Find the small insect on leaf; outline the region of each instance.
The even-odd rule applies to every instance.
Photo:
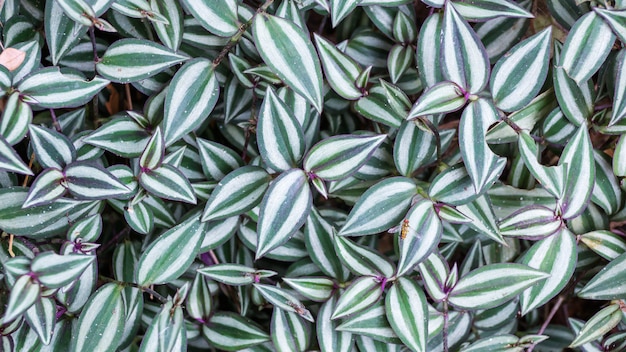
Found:
[[[401,229],[400,234],[401,239],[404,240],[407,236],[410,228],[410,224],[408,219],[404,219],[402,225]]]
[[[305,315],[308,311],[302,304],[291,302],[293,301],[287,301],[286,304],[293,308],[294,308],[295,312],[300,315]]]

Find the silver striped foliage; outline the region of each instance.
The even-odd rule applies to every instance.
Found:
[[[615,258],[607,265],[602,268],[577,294],[580,298],[595,300],[606,300],[619,299],[623,297],[626,291],[623,283],[623,279],[626,275],[626,270],[623,269],[626,267],[626,254],[621,254]]]
[[[363,166],[387,137],[387,135],[350,135],[339,135],[327,138],[313,146],[305,157],[303,164],[304,170],[309,174],[327,181],[334,181],[346,178]]]
[[[504,0],[479,0],[474,2],[453,1],[455,8],[462,17],[469,21],[475,21],[480,22],[500,17],[513,18],[534,18],[534,15],[515,2]]]
[[[214,1],[210,0],[183,0],[182,2],[185,7],[204,28],[210,32],[221,37],[229,37],[235,34],[239,28],[239,24],[237,14],[238,2],[235,0]]]
[[[562,221],[557,216],[554,210],[540,205],[531,205],[520,209],[507,217],[501,220],[499,224],[499,229],[503,236],[535,240],[541,239],[552,235],[560,229],[562,225]]]
[[[599,206],[609,215],[614,214],[621,209],[622,200],[623,196],[617,179],[612,170],[606,154],[595,149],[593,151],[593,157],[595,161],[595,178],[591,198],[593,202]]]
[[[123,157],[131,158],[140,156],[144,150],[150,138],[148,132],[131,118],[124,116],[118,116],[105,123],[85,137],[83,141],[88,144],[98,147]]]
[[[183,11],[179,2],[174,0],[150,0],[150,6],[152,11],[160,14],[161,17],[167,21],[167,23],[159,21],[153,21],[152,24],[161,42],[169,48],[175,51],[178,49],[182,41],[183,31]]]
[[[322,73],[319,59],[306,31],[298,27],[292,22],[264,13],[255,16],[252,27],[255,45],[264,62],[287,84],[296,92],[307,99],[317,111],[321,112],[323,103],[322,84]]]
[[[288,291],[279,287],[260,283],[253,283],[253,287],[271,304],[278,308],[287,312],[295,313],[307,321],[314,322],[314,318],[308,310],[304,306],[299,299]]]
[[[610,231],[604,230],[596,230],[584,234],[580,236],[580,241],[586,245],[597,254],[603,258],[610,261],[622,254],[626,252],[626,241],[616,234]]]
[[[29,189],[28,196],[24,202],[23,208],[27,208],[39,205],[47,204],[62,196],[66,193],[67,189],[62,183],[63,183],[65,176],[61,170],[54,168],[49,168],[42,171],[34,180]]]
[[[19,317],[31,307],[40,298],[41,288],[38,282],[29,275],[24,275],[19,276],[12,286],[7,305],[2,318],[4,324],[12,321]]]
[[[218,220],[224,219],[244,213],[259,205],[271,181],[271,177],[265,170],[255,166],[243,166],[230,173],[224,177],[213,191],[207,202],[202,216],[201,221]]]
[[[595,165],[593,153],[593,148],[587,127],[582,125],[569,140],[559,160],[559,165],[567,165],[566,175],[567,179],[563,196],[560,200],[561,214],[562,218],[567,220],[579,215],[583,212],[590,200],[596,177]]]
[[[366,246],[354,242],[345,237],[339,236],[334,236],[335,251],[345,267],[355,274],[365,276],[391,278],[395,271],[395,265],[375,250]]]
[[[432,40],[432,38],[439,36],[441,32],[443,23],[443,14],[436,12],[427,17],[420,29],[417,45],[417,66],[421,81],[425,84],[426,87],[430,87],[444,80],[442,69],[442,64],[439,56],[441,45],[441,40]]]
[[[33,117],[33,112],[29,105],[22,100],[19,93],[15,92],[10,94],[6,102],[0,123],[0,133],[5,139],[8,144],[14,145],[21,141],[28,132],[28,127],[32,121]]]
[[[590,11],[577,20],[568,35],[561,52],[561,63],[566,73],[577,83],[581,84],[589,80],[598,70],[607,57],[612,47],[616,37],[611,28],[595,11]]]
[[[526,39],[515,46],[497,62],[492,71],[492,78],[490,82],[490,87],[496,107],[507,112],[518,110],[527,105],[537,94],[543,85],[547,75],[549,67],[550,41],[552,33],[550,26],[540,32]]]
[[[331,297],[335,289],[335,284],[333,280],[325,277],[301,277],[299,278],[283,278],[283,281],[289,285],[290,287],[303,296],[315,302],[325,302]]]
[[[112,283],[107,283],[99,288],[90,298],[72,331],[72,342],[71,349],[78,352],[97,351],[110,352],[116,351],[123,333],[126,313],[122,295],[123,286]]]
[[[202,326],[202,335],[214,346],[220,349],[228,351],[236,351],[248,347],[255,346],[270,340],[270,336],[259,326],[255,323],[239,314],[222,311],[214,314],[211,318],[210,323]]]
[[[180,339],[185,339],[186,331],[182,309],[179,304],[174,304],[172,298],[169,298],[162,307],[150,323],[142,340],[139,352],[146,352],[153,351],[157,352],[174,351],[180,351],[180,348],[175,348],[177,344],[181,343]]]
[[[144,169],[151,170],[158,168],[163,160],[165,152],[165,144],[161,130],[158,126],[148,141],[140,157],[139,162],[139,166]]]
[[[501,264],[492,264],[483,266],[471,272],[460,279],[449,293],[448,300],[451,304],[459,308],[466,309],[485,309],[495,307],[505,302],[509,301],[525,289],[549,277],[549,274],[529,267],[521,264],[507,263]]]
[[[95,260],[95,256],[74,254],[61,255],[57,254],[52,251],[47,251],[40,254],[34,258],[31,264],[31,271],[37,275],[37,280],[46,287],[51,288],[59,288],[67,285],[78,278]]]
[[[244,164],[241,158],[235,151],[228,147],[213,141],[197,138],[198,149],[200,154],[203,171],[206,177],[210,180],[214,180],[218,181],[232,171],[244,165]]]
[[[370,276],[361,276],[352,282],[341,295],[338,300],[332,315],[331,319],[335,320],[356,314],[371,306],[375,303],[381,300],[383,291],[381,288],[381,281],[379,278]]]
[[[421,116],[453,112],[459,110],[465,105],[467,98],[461,87],[456,83],[449,81],[444,81],[435,84],[426,90],[415,103],[409,112],[406,120],[412,120]]]
[[[343,226],[338,233],[339,236],[362,236],[377,233],[386,230],[399,223],[403,216],[409,208],[412,199],[417,193],[417,188],[415,182],[411,179],[403,177],[392,177],[379,182],[367,190],[359,199],[351,211]]]
[[[311,324],[303,319],[296,313],[285,311],[276,307],[275,306],[270,323],[271,337],[274,345],[277,351],[302,351],[306,350],[310,343],[311,337]]]
[[[102,58],[96,65],[97,72],[105,78],[115,82],[126,83],[139,81],[150,77],[188,59],[185,55],[179,54],[166,47],[147,40],[135,39],[121,39],[110,45]]]
[[[260,258],[273,249],[279,246],[285,242],[304,224],[312,206],[312,195],[311,190],[307,182],[307,177],[304,171],[299,169],[292,169],[284,172],[271,183],[263,198],[260,207],[260,214],[257,226],[258,241],[256,251],[256,259]]]
[[[199,215],[189,218],[162,234],[144,250],[140,259],[135,273],[136,281],[139,285],[146,286],[167,282],[175,279],[182,275],[192,263],[195,257],[201,241],[201,235],[206,227],[200,222]]]
[[[540,184],[541,183],[544,188],[558,199],[562,197],[565,189],[567,173],[566,166],[561,164],[562,165],[548,167],[541,165],[537,159],[539,155],[539,149],[536,142],[528,132],[523,131],[519,134],[518,141],[518,146],[520,154],[529,170]]]
[[[416,202],[411,208],[406,215],[401,226],[401,231],[399,242],[399,255],[396,276],[403,276],[411,273],[417,264],[418,264],[426,258],[436,249],[439,244],[443,230],[441,222],[436,213],[431,200],[421,199]],[[402,228],[404,226],[408,226],[408,228]]]
[[[469,25],[461,16],[452,2],[447,2],[445,8],[441,34],[441,54],[443,76],[448,80],[457,84],[466,92],[472,94],[478,93],[487,85],[490,72],[490,66],[486,51],[482,43],[474,31]]]
[[[46,297],[43,297],[32,306],[24,313],[24,317],[28,324],[37,334],[42,344],[49,345],[52,339],[56,322],[56,316],[57,308],[54,299]]]
[[[415,281],[401,276],[391,287],[388,292],[385,299],[385,305],[386,315],[389,322],[394,331],[402,341],[405,344],[414,351],[426,351],[428,316],[427,304],[426,297]]]
[[[352,350],[354,344],[352,334],[348,332],[337,331],[338,321],[330,319],[336,306],[338,295],[334,295],[324,303],[320,308],[317,315],[317,321],[316,328],[317,338],[320,349],[326,351],[347,352]]]
[[[63,171],[68,191],[77,199],[88,200],[99,200],[113,198],[127,194],[131,191],[106,169],[95,163],[88,161],[79,161],[69,164]]]
[[[356,81],[361,71],[357,63],[350,57],[339,50],[331,42],[316,34],[314,34],[315,41],[327,81],[333,90],[340,96],[346,99],[351,100],[359,99],[363,94],[356,85]]]
[[[487,143],[485,136],[490,125],[498,121],[498,114],[491,101],[483,99],[479,99],[470,102],[464,110],[459,125],[459,145],[466,169],[472,181],[476,194],[484,193],[491,184],[490,183],[495,181],[502,172],[506,164],[506,159],[499,156],[492,151]]]
[[[276,275],[276,272],[265,270],[259,270],[239,264],[222,263],[213,265],[198,269],[197,272],[213,280],[232,286],[239,286],[252,284],[261,278],[266,277],[270,277]]]
[[[355,335],[363,335],[378,341],[388,344],[401,344],[401,341],[392,328],[387,320],[386,313],[383,301],[379,299],[379,301],[360,313],[344,319],[342,323],[337,328],[338,331],[345,332],[349,332]]]
[[[144,189],[152,194],[162,198],[176,201],[180,201],[192,204],[196,204],[197,200],[189,181],[180,170],[168,164],[164,164],[153,170],[146,170],[140,173],[137,180]]]
[[[312,261],[327,275],[333,278],[340,280],[346,279],[349,274],[339,258],[335,252],[333,237],[333,227],[331,223],[321,215],[314,206],[311,210],[305,224],[305,240],[307,250]]]
[[[305,150],[305,141],[302,127],[294,115],[294,112],[282,101],[277,96],[271,87],[266,90],[260,110],[256,128],[257,134],[257,143],[261,157],[266,164],[275,171],[286,171],[297,166],[304,154]]]
[[[619,304],[612,304],[599,311],[587,321],[577,334],[574,340],[568,347],[574,348],[598,339],[618,325],[622,318],[622,312]]]
[[[520,297],[520,309],[522,315],[528,314],[532,310],[545,304],[559,293],[567,284],[570,280],[576,267],[578,255],[577,254],[577,246],[575,237],[567,228],[563,228],[555,234],[547,238],[537,242],[522,256],[519,262],[528,266],[551,274],[547,279],[523,291]]]

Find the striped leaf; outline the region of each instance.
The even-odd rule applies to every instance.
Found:
[[[338,300],[332,315],[330,319],[338,319],[358,313],[371,306],[378,301],[382,301],[381,299],[383,291],[381,288],[381,281],[379,278],[368,276],[363,276],[353,281],[341,295]]]
[[[429,196],[433,199],[441,202],[456,206],[465,204],[477,198],[478,194],[475,193],[472,181],[466,169],[461,162],[453,166],[446,169],[437,175],[430,185],[428,192]]]
[[[283,278],[283,281],[289,285],[294,290],[308,299],[317,302],[324,302],[329,299],[334,291],[335,282],[327,277],[302,277],[300,278]]]
[[[324,71],[326,79],[331,87],[337,94],[345,99],[350,100],[359,99],[363,94],[355,84],[361,70],[357,63],[350,57],[339,50],[330,42],[315,33],[314,38]]]
[[[352,333],[337,331],[338,321],[334,321],[331,319],[332,313],[335,309],[338,295],[334,295],[320,307],[317,315],[316,332],[320,350],[325,351],[348,352],[353,348]]]
[[[301,317],[313,323],[314,319],[310,312],[303,306],[299,299],[287,291],[279,287],[258,283],[254,283],[253,286],[267,301],[276,307],[287,312],[295,313]]]
[[[499,225],[502,235],[510,237],[514,237],[533,240],[537,240],[551,235],[561,228],[562,222],[555,213],[554,210],[540,205],[532,205],[520,209],[502,220]]]
[[[578,293],[577,295],[583,299],[598,300],[606,300],[619,299],[623,298],[626,293],[626,287],[624,287],[623,283],[626,276],[626,254],[621,254],[614,259],[600,270]]]
[[[264,169],[254,166],[245,166],[235,170],[224,177],[213,191],[211,195],[207,201],[201,221],[219,220],[242,214],[255,207],[259,204],[269,185],[271,178]]]
[[[230,172],[244,165],[244,164],[240,156],[233,150],[225,146],[212,141],[199,138],[197,140],[203,171],[209,180],[220,180]]]
[[[73,254],[63,255],[59,255],[51,251],[47,251],[38,255],[31,263],[31,271],[36,274],[39,282],[43,285],[49,288],[59,288],[67,285],[78,278],[91,264],[96,258],[93,256]]]
[[[424,83],[426,87],[430,87],[444,80],[441,66],[442,66],[439,54],[441,51],[441,40],[430,40],[433,38],[439,37],[442,29],[443,21],[443,17],[441,13],[435,12],[428,17],[421,26],[417,44],[417,66],[420,78]]]
[[[172,351],[180,334],[185,332],[183,313],[180,305],[175,305],[170,297],[152,320],[142,340],[139,352],[158,351]]]
[[[400,127],[396,136],[393,151],[394,160],[396,168],[402,176],[409,177],[421,167],[434,161],[436,157],[436,150],[437,146],[435,134],[423,130],[416,125],[415,121],[404,121]]]
[[[448,2],[445,7],[441,36],[441,53],[442,69],[444,78],[457,84],[466,92],[471,94],[475,94],[479,92],[486,86],[489,76],[489,61],[484,47],[477,35],[469,25],[460,15],[452,3]]]
[[[475,21],[480,22],[499,17],[516,18],[534,18],[532,14],[516,3],[505,0],[479,0],[474,2],[454,1],[453,3],[455,8],[462,17],[469,21]]]
[[[50,51],[51,61],[53,65],[57,65],[63,56],[69,52],[78,42],[80,38],[86,34],[89,27],[76,22],[67,15],[57,0],[47,0],[45,3],[45,15],[46,21],[44,21],[45,37]]]
[[[92,7],[86,2],[82,0],[56,0],[68,17],[84,26],[92,26],[92,19],[95,19],[96,14]]]
[[[43,345],[49,345],[51,341],[55,326],[57,309],[54,299],[48,298],[42,298],[38,301],[25,312],[24,316],[28,324],[37,334]]]
[[[394,331],[402,341],[406,345],[413,351],[426,351],[426,343],[428,335],[428,314],[426,297],[416,282],[407,278],[401,277],[393,284],[386,295],[385,304],[386,315],[388,320]]]
[[[31,207],[24,210],[22,207],[27,197],[28,189],[20,187],[12,187],[0,189],[0,228],[9,233],[27,236],[30,238],[43,238],[66,231],[69,227],[71,223],[93,209],[97,203],[91,202],[78,201],[70,199],[62,198],[56,200],[50,204]]]
[[[31,124],[29,128],[30,141],[34,152],[40,165],[45,168],[53,168],[62,169],[76,159],[76,151],[71,141],[65,136],[58,132]]]
[[[399,245],[399,258],[396,276],[400,276],[408,274],[415,268],[415,266],[429,256],[437,247],[441,238],[442,232],[442,225],[430,200],[421,199],[413,205],[406,215],[401,226]]]
[[[568,34],[561,52],[561,64],[567,75],[579,84],[586,82],[595,74],[606,59],[611,50],[616,37],[611,28],[595,11],[591,11],[579,18],[576,22]]]
[[[560,65],[558,59],[553,69],[553,82],[557,99],[562,112],[571,123],[577,126],[585,124],[587,120],[591,118],[594,112],[595,89],[593,81],[589,80],[585,82],[578,83],[569,77]]]
[[[128,205],[124,210],[124,217],[129,226],[135,231],[142,234],[147,234],[151,232],[154,228],[154,215],[151,208],[142,201],[138,203]]]
[[[183,31],[183,11],[181,6],[177,1],[169,0],[158,1],[156,0],[150,0],[150,4],[152,11],[160,14],[167,22],[153,21],[152,24],[161,42],[169,48],[175,51],[178,49],[182,41]]]
[[[584,234],[580,237],[580,241],[586,245],[597,254],[605,259],[610,261],[622,254],[626,252],[626,241],[619,236],[609,231],[603,230],[596,230]]]
[[[33,172],[31,170],[24,162],[21,158],[6,140],[0,134],[0,170],[22,174],[29,175],[33,175]]]
[[[305,351],[309,345],[311,334],[311,324],[299,317],[299,315],[291,312],[283,311],[282,309],[274,308],[270,324],[271,337],[274,345],[277,351]]]
[[[392,277],[395,270],[394,264],[375,250],[371,248],[354,242],[345,237],[335,236],[334,238],[335,250],[339,258],[348,269],[357,275],[376,277],[382,276],[388,278]]]
[[[454,112],[462,108],[465,104],[467,100],[462,88],[454,82],[447,81],[443,81],[432,86],[422,94],[418,100],[414,104],[407,117],[407,120],[412,120],[424,115]]]
[[[210,289],[207,279],[202,275],[196,274],[186,299],[185,307],[190,317],[198,321],[209,321],[212,307],[213,307]]]
[[[305,151],[305,144],[303,131],[301,125],[295,117],[293,112],[277,97],[272,88],[268,88],[261,106],[257,123],[257,143],[261,157],[266,164],[274,170],[279,171],[285,171],[297,166]]]
[[[222,350],[231,351],[240,350],[247,347],[255,346],[270,340],[270,336],[255,323],[237,314],[229,312],[216,312],[211,318],[209,324],[202,325],[202,332],[204,336],[210,344]]]
[[[128,17],[133,18],[147,19],[153,22],[158,22],[168,24],[167,19],[162,16],[158,11],[154,11],[150,5],[147,0],[117,0],[111,4],[111,8],[116,11]]]
[[[67,239],[71,241],[75,241],[79,238],[85,242],[95,242],[99,237],[102,231],[102,217],[98,214],[94,214],[78,221],[74,223],[68,231],[67,235]]]
[[[395,84],[399,81],[401,77],[405,72],[413,63],[413,59],[414,55],[412,48],[413,47],[396,44],[392,48],[389,54],[387,65],[390,76],[391,82]]]
[[[113,256],[113,275],[117,280],[122,281],[133,282],[135,269],[136,268],[139,257],[135,244],[129,240],[125,240],[118,245],[115,250]]]
[[[494,213],[494,207],[491,202],[489,197],[483,195],[470,202],[459,206],[456,208],[468,218],[472,220],[467,225],[482,234],[501,244],[506,244],[500,232],[496,223],[496,216]]]
[[[5,139],[8,144],[14,145],[21,141],[28,131],[28,126],[32,121],[33,113],[29,105],[22,100],[19,93],[15,92],[10,95],[6,101],[0,124],[0,133]]]
[[[256,259],[260,258],[273,249],[280,246],[290,238],[304,223],[310,211],[312,203],[312,194],[307,182],[306,174],[301,169],[293,169],[283,173],[271,183],[263,198],[260,208],[260,214],[257,226],[258,240],[256,252]]]
[[[72,330],[72,351],[82,352],[93,351],[116,351],[123,333],[126,313],[124,303],[121,295],[123,287],[114,283],[109,283],[100,287],[90,298],[79,317],[77,325]]]
[[[188,59],[188,57],[177,53],[168,48],[148,40],[134,39],[121,39],[110,45],[104,55],[96,65],[97,72],[107,79],[115,82],[124,83],[139,81],[153,76],[169,67],[182,62]]]
[[[154,133],[150,138],[143,151],[139,160],[139,166],[144,169],[151,170],[158,168],[163,160],[165,152],[165,146],[163,136],[160,127],[157,127]]]
[[[239,25],[237,15],[237,9],[238,5],[236,0],[215,1],[207,0],[196,1],[188,0],[183,0],[183,5],[205,29],[214,34],[223,37],[229,37],[234,35],[239,29]]]
[[[516,18],[498,17],[475,25],[474,29],[486,48],[486,51],[492,64],[493,64],[515,44],[519,42],[527,31],[530,25],[530,20],[527,18]],[[524,0],[517,3],[518,5],[528,10],[531,10],[531,1]]]
[[[202,253],[206,252],[211,249],[217,248],[230,239],[239,226],[239,216],[235,216],[221,220],[217,220],[209,222],[201,244],[199,252]]]
[[[449,294],[448,301],[453,305],[461,309],[486,309],[498,306],[510,300],[527,288],[549,277],[549,274],[531,268],[525,265],[519,264],[508,263],[504,264],[494,264],[486,265],[469,273],[460,279]]]
[[[64,180],[64,175],[62,171],[54,168],[48,168],[41,172],[33,182],[29,189],[28,196],[23,204],[23,208],[27,208],[39,205],[47,204],[64,195],[67,190],[62,183]]]
[[[403,97],[396,100],[403,100],[402,105],[408,102],[408,106],[404,106],[400,109],[396,109],[397,105],[397,101],[393,100],[387,92],[393,89],[394,93],[393,99],[398,97],[394,95],[397,91],[381,80],[381,84],[370,87],[367,95],[360,98],[354,105],[355,110],[361,115],[373,121],[378,122],[391,127],[399,127],[406,115],[406,111],[410,106],[410,102]],[[390,104],[393,109],[390,109]]]
[[[399,223],[409,207],[412,199],[417,193],[416,183],[412,179],[401,177],[392,177],[384,180],[369,188],[359,199],[348,216],[344,225],[337,234],[340,236],[360,236],[372,234],[384,231]]]
[[[598,14],[612,29],[615,34],[621,41],[625,41],[626,37],[624,33],[624,29],[626,29],[626,12],[622,6],[617,6],[613,9],[595,8],[595,7],[591,9]]]
[[[253,33],[255,45],[264,62],[288,85],[297,93],[304,97],[314,106],[317,111],[321,111],[323,103],[322,84],[322,74],[319,60],[308,34],[304,30],[287,20],[264,13],[255,16],[253,23]]]
[[[219,86],[211,61],[199,57],[184,64],[173,77],[166,94],[164,118],[162,123],[163,129],[163,137],[167,147],[188,133],[196,129],[209,115],[217,102],[219,95]]]
[[[525,290],[520,297],[520,304],[521,314],[524,315],[543,305],[558,294],[566,285],[572,276],[576,267],[577,261],[577,248],[575,236],[566,228],[564,228],[552,236],[537,242],[525,253],[519,262],[528,266],[550,274],[550,277]]]
[[[196,198],[191,185],[188,180],[180,170],[168,164],[162,164],[161,166],[153,170],[143,172],[139,175],[138,180],[141,186],[149,192],[157,196],[162,198],[176,201],[180,201],[192,204],[196,204]]]
[[[20,275],[11,288],[11,290],[6,308],[2,320],[3,324],[8,323],[19,317],[31,307],[40,297],[41,289],[38,282],[29,275]]]
[[[335,181],[348,177],[364,165],[375,151],[383,142],[387,137],[387,135],[376,135],[372,136],[364,135],[338,135],[325,139],[313,146],[305,158],[303,166],[306,172],[327,181]]]
[[[544,30],[526,39],[515,46],[497,62],[493,69],[490,87],[495,105],[501,110],[509,112],[518,110],[525,106],[537,95],[544,83],[547,75],[549,66],[550,42],[552,34],[550,26]]]
[[[587,205],[591,196],[596,177],[594,157],[592,151],[593,149],[587,127],[583,125],[578,130],[570,139],[563,152],[559,160],[559,165],[567,165],[566,177],[567,179],[563,196],[560,200],[561,206],[561,215],[563,219],[571,219],[583,212]]]
[[[622,192],[619,186],[619,184],[613,172],[607,155],[594,149],[593,151],[593,155],[595,162],[595,170],[596,170],[593,190],[591,198],[593,202],[599,206],[609,215],[616,213],[621,208],[622,200]]]
[[[401,341],[395,333],[387,320],[384,305],[382,299],[380,301],[361,313],[352,316],[344,320],[337,328],[338,331],[345,332],[349,332],[353,334],[363,335],[388,344],[401,344]]]
[[[517,336],[510,334],[501,335],[491,336],[479,339],[463,349],[464,352],[496,351],[506,351],[508,352],[521,351],[526,348],[530,347],[548,338],[548,336],[540,335],[536,335],[536,338],[532,339],[529,341],[523,341]],[[526,334],[525,338],[529,338]]]
[[[332,27],[334,28],[345,18],[353,12],[356,8],[360,1],[358,0],[330,0],[330,10]]]
[[[107,85],[111,81],[96,76],[91,81],[87,81],[84,77],[74,74],[62,74],[58,67],[51,67],[38,70],[25,77],[16,88],[27,102],[35,104],[43,108],[62,108],[77,107],[85,104],[91,100],[95,95]]]
[[[621,49],[615,60],[615,70],[616,72],[614,94],[613,92],[614,102],[610,123],[609,121],[609,126],[613,126],[622,120],[626,115],[626,73],[624,73],[624,66],[626,51],[622,50]],[[615,161],[617,158],[614,158],[614,163]]]
[[[619,304],[612,304],[597,312],[594,316],[589,319],[576,335],[576,337],[568,347],[574,348],[587,343],[598,339],[618,325],[622,318],[623,314]]]
[[[539,155],[539,150],[536,143],[527,131],[523,131],[519,134],[518,145],[520,154],[529,170],[540,184],[541,183],[546,190],[559,199],[562,197],[566,183],[566,166],[562,165],[547,167],[540,164],[537,159]]]
[[[112,119],[85,137],[83,141],[89,144],[108,151],[120,156],[128,158],[139,157],[144,150],[150,138],[149,133],[132,119],[124,116],[120,116]]]
[[[265,270],[259,270],[238,264],[223,263],[221,264],[217,264],[202,268],[197,270],[197,272],[213,280],[232,286],[239,286],[252,284],[264,277],[270,277],[276,275],[276,272]]]
[[[130,190],[112,174],[101,166],[89,161],[80,161],[69,164],[63,171],[65,175],[65,182],[70,193],[79,199],[90,200],[109,199],[129,193]]]
[[[335,253],[333,237],[333,227],[313,206],[306,221],[305,230],[305,238],[307,250],[311,259],[319,268],[325,274],[333,278],[340,280],[346,279],[348,274],[345,268],[343,267],[339,257]]]
[[[479,99],[469,103],[463,112],[459,126],[459,144],[462,156],[465,163],[465,167],[472,181],[476,193],[481,194],[490,186],[489,182],[494,182],[502,172],[506,164],[506,159],[498,156],[491,150],[486,141],[485,135],[489,127],[498,120],[498,114],[490,101],[483,99]]]
[[[184,273],[191,264],[195,257],[200,244],[202,234],[206,227],[201,223],[198,215],[188,219],[159,236],[155,241],[151,243],[143,253],[137,266],[136,274],[136,281],[139,285],[146,286],[168,282],[174,280]]]

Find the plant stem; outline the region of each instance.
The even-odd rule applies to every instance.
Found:
[[[561,306],[564,301],[565,301],[565,297],[561,295],[558,299],[555,304],[552,308],[543,324],[542,325],[537,333],[539,335],[543,334],[543,333],[546,329],[558,310]],[[532,352],[534,348],[536,345],[534,344],[528,348],[527,352]]]
[[[94,66],[95,68],[95,66],[99,61],[100,60],[97,53],[97,45],[95,35],[95,31],[94,26],[91,26],[89,29],[89,33],[92,45],[93,54]]]
[[[254,19],[259,13],[266,11],[269,6],[275,1],[273,0],[266,0],[264,4],[258,8],[254,15],[246,22],[241,24],[238,31],[232,36],[230,40],[213,61],[213,66],[215,67],[219,65],[230,51],[239,41]]]
[[[101,280],[108,283],[114,283],[122,286],[129,287],[134,287],[139,289],[146,293],[150,294],[150,295],[155,297],[162,303],[166,303],[167,299],[157,292],[152,289],[148,287],[141,286],[135,283],[130,282],[120,281],[107,277],[100,275],[99,278]]]
[[[49,109],[54,127],[57,132],[62,133],[62,129],[59,123],[55,112],[54,109]]]

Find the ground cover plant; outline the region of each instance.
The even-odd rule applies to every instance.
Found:
[[[6,351],[424,351],[622,351],[626,349],[626,211],[623,194],[626,171],[626,49],[626,5],[625,1],[525,0],[264,0],[3,0],[1,4],[0,103],[0,349]]]

